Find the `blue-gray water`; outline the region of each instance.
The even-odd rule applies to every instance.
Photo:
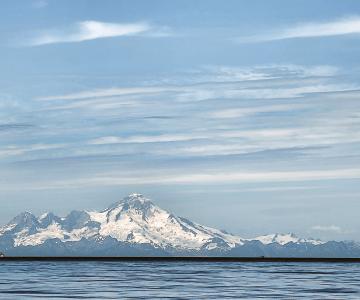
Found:
[[[338,263],[246,263],[187,262],[6,262],[0,262],[0,299],[50,298],[65,299],[70,298],[91,299],[212,299],[239,298],[292,299],[296,298],[315,299],[360,299],[360,264]]]

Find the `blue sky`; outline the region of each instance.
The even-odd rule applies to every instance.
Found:
[[[29,1],[1,1],[0,43],[0,223],[5,223],[19,211],[28,210],[37,214],[50,210],[62,215],[73,209],[101,209],[131,192],[143,193],[161,206],[195,221],[227,230],[245,237],[275,232],[294,232],[301,236],[328,239],[358,239],[360,227],[358,215],[360,207],[360,86],[359,82],[360,36],[360,1],[305,1],[201,1],[70,1],[30,0]]]

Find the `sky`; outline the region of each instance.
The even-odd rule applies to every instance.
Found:
[[[302,237],[341,240],[360,240],[360,81],[360,2],[356,0],[333,1],[329,0],[220,1],[206,0],[143,1],[103,0],[25,0],[21,1],[2,0],[0,6],[0,225],[24,210],[38,215],[48,210],[63,216],[73,209],[103,209],[130,193],[142,193],[161,207],[200,223],[246,237],[278,232],[283,233],[292,232]]]

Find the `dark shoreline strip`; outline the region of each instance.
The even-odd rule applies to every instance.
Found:
[[[0,262],[17,261],[103,261],[136,262],[225,262],[223,263],[232,262],[268,262],[273,263],[277,262],[281,263],[288,262],[295,262],[314,263],[318,262],[325,263],[360,263],[360,258],[305,258],[299,257],[295,258],[291,257],[127,257],[69,257],[42,257],[29,256],[25,257],[6,257],[0,258]]]

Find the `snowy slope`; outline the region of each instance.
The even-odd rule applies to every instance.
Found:
[[[102,211],[73,211],[64,217],[57,216],[52,213],[46,213],[38,217],[26,212],[19,215],[0,229],[0,250],[11,252],[17,249],[48,249],[52,254],[54,250],[63,251],[71,249],[73,254],[78,254],[76,246],[83,251],[97,250],[101,254],[105,246],[107,253],[114,253],[114,248],[129,247],[133,249],[156,249],[167,253],[180,254],[223,255],[232,251],[236,253],[243,253],[250,255],[257,253],[273,253],[281,250],[281,254],[288,249],[305,253],[311,249],[316,252],[323,248],[330,253],[334,249],[342,249],[348,247],[344,244],[335,243],[325,243],[319,240],[299,238],[292,234],[273,234],[261,236],[251,239],[243,238],[192,222],[184,218],[176,216],[166,210],[162,209],[140,194],[132,194]],[[358,250],[357,246],[350,246],[354,249]]]
[[[324,243],[324,242],[320,240],[299,238],[295,235],[291,233],[287,233],[289,234],[272,234],[260,236],[249,240],[255,240],[259,241],[265,245],[273,243],[277,243],[281,245],[285,245],[289,243],[301,244],[302,243],[309,243],[315,245],[319,245]]]
[[[207,227],[194,223],[184,218],[178,217],[155,205],[141,194],[132,194],[101,212],[91,211],[73,211],[68,216],[61,218],[51,213],[44,214],[38,218],[27,212],[19,215],[8,224],[0,229],[0,235],[13,235],[14,247],[25,246],[34,246],[39,245],[50,239],[58,239],[63,242],[70,242],[79,241],[83,238],[88,239],[102,239],[106,237],[112,237],[118,241],[139,244],[149,244],[166,249],[168,247],[187,250],[211,249],[218,247],[230,248],[242,243],[241,238]]]
[[[191,222],[183,218],[177,217],[153,204],[151,201],[140,194],[132,194],[115,204],[104,211],[100,212],[88,212],[92,221],[98,222],[100,225],[99,235],[103,236],[110,236],[120,241],[125,241],[133,243],[150,243],[165,248],[169,246],[177,248],[194,249],[200,249],[213,239],[219,239],[230,247],[236,243],[240,243],[241,239],[228,234],[223,233],[215,229],[208,228]]]

